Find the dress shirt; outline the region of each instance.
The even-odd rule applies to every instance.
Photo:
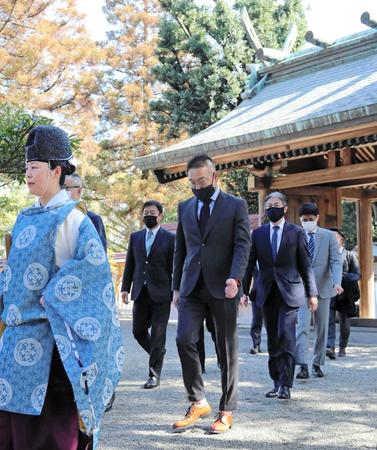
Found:
[[[277,252],[278,252],[280,247],[282,236],[283,229],[285,222],[285,218],[283,218],[278,224],[270,222],[270,244],[272,241],[272,236],[274,232],[273,226],[277,226],[279,227],[277,238]]]
[[[212,200],[209,205],[210,210],[210,214],[211,214],[214,207],[215,202],[220,192],[220,188],[218,187],[217,187],[211,197],[211,201]],[[200,200],[198,200],[197,205],[197,216],[199,221],[200,214],[201,208],[202,210],[203,202]]]

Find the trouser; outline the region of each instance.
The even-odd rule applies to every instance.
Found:
[[[253,343],[253,347],[255,347],[260,346],[261,342],[261,336],[263,321],[263,309],[256,304],[256,301],[252,301],[252,319],[250,331],[250,335],[252,339]]]
[[[350,335],[350,319],[347,314],[342,312],[338,311],[339,323],[340,327],[339,348],[346,348],[348,344],[348,340]],[[330,308],[329,319],[328,337],[327,342],[327,347],[334,348],[336,339],[336,314],[337,312],[335,308]]]
[[[296,335],[297,307],[291,307],[285,303],[275,282],[270,293],[263,306],[263,312],[267,336],[267,344],[269,356],[268,366],[270,376],[274,382],[275,386],[279,386],[292,387],[294,374],[295,361]]]
[[[315,339],[313,357],[313,365],[322,366],[325,362],[329,318],[330,302],[330,298],[326,298],[318,297],[318,305],[317,309],[314,313],[314,321]],[[308,364],[309,356],[309,341],[310,327],[311,313],[306,301],[305,304],[299,308],[298,315],[297,333],[296,338],[297,342],[296,349],[296,364],[299,365]]]
[[[142,348],[150,355],[149,362],[149,376],[155,376],[159,378],[161,373],[165,353],[166,333],[170,312],[171,301],[163,302],[153,302],[145,285],[138,298],[134,303],[133,308],[133,335]]]
[[[4,411],[0,411],[0,450],[69,450],[88,449],[90,438],[81,434],[79,441],[79,421],[77,409],[70,383],[66,374],[55,346],[52,361],[48,387],[44,405],[40,416],[35,416]]]
[[[177,345],[181,363],[184,383],[189,400],[193,402],[205,399],[205,393],[200,360],[197,345],[199,339],[201,327],[206,316],[206,310],[208,306],[213,318],[215,329],[217,348],[220,360],[222,393],[219,405],[219,410],[233,411],[236,407],[238,396],[238,346],[237,323],[238,299],[230,299],[226,298],[218,299],[211,296],[204,282],[200,282],[189,296],[180,298],[178,310]]]
[[[216,334],[213,319],[210,312],[208,306],[207,308],[205,321],[207,330],[211,335],[212,340],[214,344],[218,362],[219,364],[219,356],[218,351],[216,345]],[[197,344],[202,371],[205,371],[205,348],[204,327],[204,323],[201,328],[200,333],[199,340]]]

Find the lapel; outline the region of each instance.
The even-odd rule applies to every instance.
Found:
[[[198,223],[197,210],[197,201],[196,197],[193,197],[187,206],[188,206],[188,215],[194,227],[195,228],[194,233],[198,233],[200,236],[199,221]]]
[[[289,225],[286,220],[285,222],[282,231],[281,241],[280,244],[277,255],[276,260],[277,260],[282,253],[283,255],[286,248],[287,248],[288,238],[288,229]]]
[[[317,230],[315,234],[315,246],[313,258],[313,266],[315,262],[319,252],[320,244],[321,246],[321,241],[323,237],[322,231],[320,227],[317,227]]]
[[[205,239],[214,225],[219,219],[219,216],[220,218],[222,212],[226,210],[226,203],[227,197],[223,194],[221,190],[220,191],[216,200],[208,221],[207,226],[203,237],[203,241]]]
[[[140,254],[144,260],[147,257],[146,252],[145,240],[146,238],[146,229],[144,229],[139,235],[139,246]]]
[[[152,254],[155,247],[156,246],[158,246],[158,244],[162,238],[162,229],[160,225],[160,228],[157,233],[152,244],[149,255],[147,256],[150,258]]]
[[[268,253],[268,258],[273,262],[272,251],[270,236],[270,223],[263,225],[261,231],[263,237],[262,242],[265,242],[265,248]]]

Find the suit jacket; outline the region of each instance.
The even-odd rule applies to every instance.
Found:
[[[356,310],[355,303],[360,297],[360,292],[358,282],[360,279],[360,269],[357,256],[354,251],[349,251],[343,248],[341,254],[343,265],[342,285],[344,292],[334,298],[334,305],[335,309],[345,314],[349,317],[353,317],[356,316]]]
[[[273,283],[275,281],[284,300],[289,306],[296,307],[303,306],[307,296],[316,296],[317,292],[307,244],[306,232],[301,228],[285,221],[283,229],[279,250],[275,261],[273,261],[270,239],[270,224],[265,224],[253,231],[252,236],[252,243],[248,267],[244,281],[245,291],[248,292],[251,280],[257,262],[258,260],[259,272],[255,281],[256,299],[258,306],[263,306],[270,292]]]
[[[193,197],[180,204],[178,208],[178,224],[176,236],[176,244],[174,261],[173,290],[180,290],[180,296],[188,296],[196,286],[201,271],[207,287],[213,297],[221,299],[225,297],[225,285],[227,278],[233,278],[242,281],[247,265],[250,248],[250,236],[247,206],[245,201],[226,193],[220,191],[213,208],[204,234],[202,237],[199,227],[197,212],[198,199]]]
[[[319,296],[323,298],[330,298],[337,294],[334,289],[335,284],[341,285],[342,279],[342,269],[343,265],[338,243],[333,232],[318,226],[315,235],[315,246],[313,260],[312,264],[317,288]]]
[[[91,211],[87,211],[87,215],[93,224],[96,229],[98,233],[102,243],[105,249],[106,252],[107,250],[107,241],[105,229],[101,216]]]
[[[145,243],[146,229],[132,233],[130,237],[122,283],[122,291],[130,292],[132,284],[131,299],[137,301],[144,285],[146,285],[151,299],[156,302],[170,302],[172,298],[172,293],[171,288],[174,252],[174,235],[161,227],[158,231],[153,242],[149,255],[147,257]]]

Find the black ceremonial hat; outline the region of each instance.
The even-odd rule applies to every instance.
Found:
[[[65,161],[72,159],[72,153],[69,138],[66,132],[56,126],[50,125],[41,125],[33,128],[28,135],[25,147],[25,161],[48,161],[52,160]]]

